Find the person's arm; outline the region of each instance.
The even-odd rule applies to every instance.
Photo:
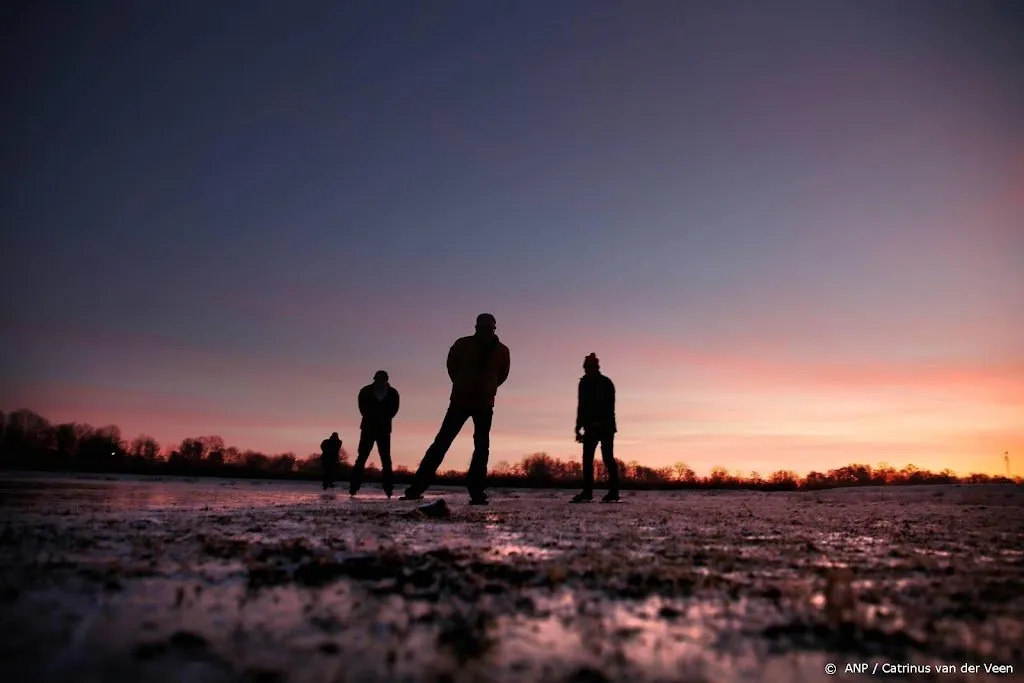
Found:
[[[580,431],[583,426],[583,410],[584,392],[583,383],[581,379],[578,386],[578,392],[577,409],[575,427],[575,431],[578,437]]]
[[[391,418],[394,418],[397,414],[399,410],[400,400],[399,394],[396,390],[392,388],[393,396],[393,402],[392,409],[390,415]]]
[[[459,347],[459,343],[457,340],[450,348],[447,358],[447,371],[450,379],[454,384],[458,368],[461,359],[461,350]]]
[[[361,416],[366,417],[371,410],[369,403],[369,394],[364,387],[358,394],[358,405]]]
[[[501,386],[508,378],[510,370],[510,354],[508,348],[503,346],[502,348],[501,363],[499,371],[497,386]]]
[[[615,384],[608,378],[609,400],[609,413],[608,417],[612,425],[615,425]]]

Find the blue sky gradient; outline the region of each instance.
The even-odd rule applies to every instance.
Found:
[[[595,350],[620,391],[620,457],[659,466],[683,459],[696,469],[795,469],[881,461],[1000,472],[1003,450],[1024,451],[1024,49],[1024,12],[1009,3],[381,2],[223,5],[186,3],[20,4],[7,12],[1,77],[13,103],[3,110],[4,225],[0,409],[32,408],[54,419],[119,423],[129,436],[145,431],[169,445],[186,436],[216,433],[240,447],[309,453],[330,430],[355,445],[355,393],[381,367],[404,397],[395,438],[396,462],[414,467],[439,424],[448,392],[444,355],[480,311],[492,311],[512,352],[512,375],[498,397],[492,460],[511,460],[535,449],[576,458],[571,436],[576,382],[584,355]],[[451,467],[467,464],[469,434],[452,448]]]

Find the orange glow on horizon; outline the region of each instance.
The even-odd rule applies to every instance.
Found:
[[[542,451],[566,460],[580,457],[572,436],[576,384],[584,352],[595,349],[617,387],[619,425],[617,456],[657,468],[683,461],[700,473],[719,465],[733,471],[789,469],[801,473],[854,463],[904,465],[910,463],[934,470],[1003,474],[1002,452],[1024,452],[1024,362],[1006,355],[988,360],[898,361],[787,358],[782,342],[764,343],[755,351],[723,344],[713,350],[670,342],[654,335],[609,336],[596,343],[568,334],[553,338],[514,327],[505,339],[512,349],[512,375],[498,394],[490,462],[515,461],[527,453]],[[73,345],[78,356],[133,378],[131,387],[95,381],[51,381],[7,387],[5,409],[31,408],[50,420],[119,425],[126,439],[145,432],[169,448],[187,437],[217,434],[238,448],[305,455],[315,452],[324,435],[337,430],[351,449],[359,437],[354,393],[370,379],[367,369],[340,356],[335,362],[307,359],[299,363],[251,354],[223,354],[150,335],[86,333],[63,325],[22,330],[59,358]],[[449,335],[439,335],[402,367],[387,366],[403,398],[393,443],[396,464],[415,467],[440,425],[449,391],[442,360]],[[457,468],[468,465],[472,426],[468,423],[444,465]]]

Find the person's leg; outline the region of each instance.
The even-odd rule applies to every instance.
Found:
[[[617,464],[614,458],[614,434],[608,434],[601,437],[601,452],[605,467],[608,484],[608,493],[605,499],[618,499],[619,495],[619,480]]]
[[[321,457],[322,479],[322,486],[323,490],[327,490],[332,485],[332,474],[329,459]]]
[[[598,440],[592,436],[585,435],[583,439],[583,489],[579,497],[582,499],[589,499],[592,497],[594,481],[594,461]]]
[[[429,486],[451,445],[469,417],[469,412],[450,405],[438,433],[422,459],[414,478],[413,482],[406,491],[406,496],[422,494]]]
[[[474,411],[472,415],[474,426],[474,449],[467,476],[467,485],[471,498],[485,498],[487,470],[489,455],[489,437],[493,419],[493,407],[488,407]]]
[[[390,433],[385,432],[377,435],[376,440],[379,455],[381,460],[382,468],[382,486],[387,496],[390,498],[393,491],[393,474],[390,447]]]
[[[355,495],[361,486],[365,465],[373,446],[374,441],[373,434],[367,431],[361,431],[360,438],[357,449],[357,457],[352,469],[350,477],[350,494]]]

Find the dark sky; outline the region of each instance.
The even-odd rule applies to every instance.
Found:
[[[499,396],[493,443],[495,462],[538,449],[571,457],[575,382],[583,356],[594,350],[620,388],[621,456],[653,463],[802,469],[821,452],[841,464],[856,458],[1000,471],[1002,450],[1024,447],[1024,149],[1024,10],[1007,2],[153,2],[5,3],[3,13],[3,226],[0,409],[32,408],[53,419],[113,423],[170,442],[212,432],[239,446],[308,453],[333,429],[355,445],[355,393],[383,366],[406,399],[395,447],[398,463],[415,465],[443,414],[448,387],[443,365],[448,346],[483,311],[493,312],[512,352],[513,374]],[[465,465],[469,437],[452,452],[452,467]]]

